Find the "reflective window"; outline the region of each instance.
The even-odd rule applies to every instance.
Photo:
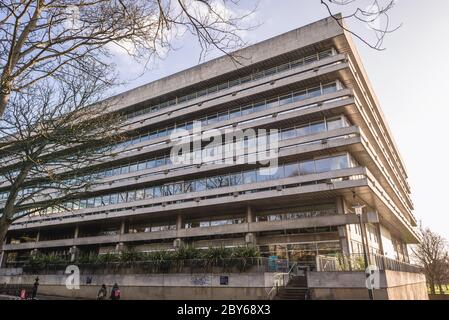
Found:
[[[296,137],[296,133],[295,129],[287,129],[285,130],[286,129],[282,130],[281,139],[283,140]]]
[[[348,167],[348,163],[346,155],[342,155],[344,156],[332,157],[333,158],[317,159],[315,162],[316,166],[316,170],[318,173],[321,172],[325,172],[346,168]]]
[[[299,174],[299,167],[297,163],[292,163],[294,164],[288,164],[284,165],[284,174],[286,178],[291,177],[298,176]]]
[[[315,173],[315,170],[314,161],[305,161],[300,163],[300,174],[303,175],[311,174]]]
[[[317,88],[308,89],[308,97],[311,98],[316,97],[320,95],[321,95],[321,91],[320,87],[315,87]]]
[[[303,126],[302,126],[298,128],[296,128],[296,134],[298,137],[303,136],[309,135],[310,133],[310,129],[309,125],[305,125]]]
[[[257,182],[256,175],[256,174],[255,170],[251,171],[245,172],[243,174],[243,183],[245,184]]]
[[[328,120],[327,123],[327,130],[333,130],[338,129],[342,127],[342,122],[341,118],[336,118],[338,119]]]
[[[326,130],[325,123],[323,122],[318,122],[316,123],[312,123],[310,126],[310,134],[313,134],[325,131]]]

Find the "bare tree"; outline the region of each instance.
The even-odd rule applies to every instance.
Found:
[[[411,249],[417,263],[422,269],[426,277],[431,289],[431,293],[435,295],[435,287],[437,284],[442,292],[442,285],[447,278],[447,268],[449,259],[449,255],[447,249],[447,242],[444,238],[428,229],[421,229],[422,241]]]
[[[392,27],[389,15],[396,3],[396,0],[373,0],[369,1],[357,0],[320,0],[321,4],[326,8],[330,16],[344,29],[371,48],[379,51],[384,50],[383,44],[386,36],[392,33],[401,27],[401,24],[393,26]],[[366,36],[349,28],[343,21],[343,20],[347,21],[354,20],[367,27],[371,30],[374,36],[373,41]],[[340,15],[340,11],[344,11],[346,12]]]
[[[29,86],[44,79],[59,77],[65,65],[86,73],[94,72],[94,76],[102,76],[86,64],[90,61],[112,68],[111,49],[114,45],[121,47],[131,56],[141,62],[148,62],[150,58],[171,49],[171,39],[188,31],[197,37],[204,54],[212,47],[228,54],[244,44],[239,31],[246,29],[243,22],[245,17],[253,11],[231,10],[238,4],[238,0],[11,0],[1,0],[0,5],[0,118],[2,115],[12,94],[24,92]],[[106,77],[100,79],[106,82],[112,80]]]
[[[56,77],[54,81],[44,80],[11,99],[4,116],[0,121],[0,137],[2,144],[0,151],[0,159],[2,163],[0,170],[0,241],[4,240],[7,231],[12,222],[25,216],[40,213],[49,208],[58,208],[68,211],[67,204],[71,199],[87,194],[99,180],[95,179],[95,175],[83,172],[83,168],[101,163],[114,155],[113,145],[122,140],[122,116],[107,111],[112,107],[103,101],[103,93],[109,88],[104,82],[81,71],[65,68],[61,69],[65,75]]]

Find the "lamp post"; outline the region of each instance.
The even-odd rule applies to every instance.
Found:
[[[359,223],[361,232],[361,236],[362,244],[364,259],[365,268],[368,268],[368,257],[366,249],[365,239],[364,232],[364,227],[362,219],[363,209],[366,206],[362,205],[359,204],[353,207],[354,210],[359,219]],[[369,298],[370,300],[374,300],[373,288],[369,287],[368,288],[368,292]],[[365,274],[366,278],[370,277],[370,276],[365,269]]]

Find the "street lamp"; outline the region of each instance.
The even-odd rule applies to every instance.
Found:
[[[363,250],[365,268],[368,268],[368,256],[366,250],[365,240],[364,231],[364,227],[362,219],[363,209],[366,206],[362,205],[358,204],[359,205],[353,206],[354,211],[355,209],[355,214],[358,216],[361,233],[362,246]],[[368,291],[369,297],[370,300],[374,300],[373,290],[372,287],[368,287]],[[365,269],[365,274],[366,278],[369,278],[370,276]]]

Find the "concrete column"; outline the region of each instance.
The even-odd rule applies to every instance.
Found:
[[[176,249],[180,247],[184,244],[184,241],[180,238],[176,238],[173,242],[173,247]]]
[[[184,219],[183,217],[179,212],[176,217],[176,228],[178,233],[180,231],[178,230],[184,229]],[[173,241],[173,247],[176,249],[182,246],[183,245],[183,241],[182,238],[178,237]]]
[[[115,250],[117,253],[122,252],[125,248],[125,244],[122,242],[120,242],[116,244],[116,246]]]
[[[367,255],[368,265],[371,265],[371,256],[369,248],[369,240],[366,229],[366,223],[364,223],[362,222],[361,232],[363,235],[365,242],[365,250]],[[366,214],[365,212],[364,217]]]
[[[252,223],[255,222],[254,210],[249,206],[247,206],[246,214],[246,218],[248,226]],[[248,232],[245,236],[245,243],[248,245],[252,245],[250,246],[256,245],[256,236],[254,233]]]
[[[180,214],[179,213],[176,217],[176,226],[177,230],[179,230],[183,229],[183,225],[184,221],[183,216]]]
[[[79,235],[79,227],[78,224],[75,228],[74,235],[74,239],[77,239]]]
[[[0,268],[3,268],[4,264],[4,263],[6,260],[6,253],[3,251],[1,251],[0,256]]]
[[[79,252],[79,248],[78,250],[77,246],[72,246],[70,249],[70,255],[71,253],[70,261],[73,262],[77,259]]]
[[[247,219],[247,223],[250,223],[255,222],[254,212],[252,208],[249,206],[247,206],[246,215]]]
[[[37,233],[36,240],[36,242],[39,242],[40,240],[40,229]]]
[[[384,251],[382,238],[380,228],[380,223],[377,223],[375,224],[376,228],[376,232],[378,239],[379,250],[382,255],[386,254],[384,252]]]
[[[120,235],[122,235],[126,233],[126,222],[124,221],[122,221],[120,227]]]

